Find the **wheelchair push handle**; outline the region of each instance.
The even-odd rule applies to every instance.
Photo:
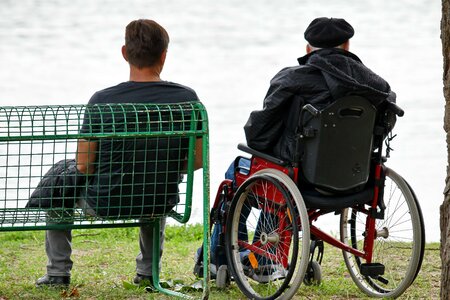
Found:
[[[396,103],[392,102],[388,102],[387,106],[387,110],[389,110],[393,112],[395,114],[400,117],[404,116],[404,110],[397,105]]]
[[[307,105],[303,106],[302,111],[308,111],[311,115],[315,117],[319,115],[320,111],[315,108],[315,107],[310,104],[305,104]]]

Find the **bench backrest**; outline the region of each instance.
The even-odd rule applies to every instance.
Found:
[[[208,169],[208,122],[205,107],[199,101],[173,104],[110,104],[90,106],[81,105],[0,107],[0,230],[20,230],[27,227],[35,229],[48,228],[49,214],[52,218],[50,224],[73,223],[66,226],[73,228],[91,226],[105,227],[130,223],[142,222],[168,214],[185,223],[191,214],[194,171],[195,140],[203,137],[204,184],[209,186]],[[77,149],[77,143],[80,139],[97,142],[95,173],[89,176],[80,173],[73,175],[73,162]],[[89,198],[99,204],[93,208],[97,216],[86,216],[83,210],[72,210],[73,205],[81,194],[84,200]],[[42,185],[42,177],[50,178],[51,186]],[[35,206],[25,208],[32,194]],[[59,163],[59,169],[52,168]]]

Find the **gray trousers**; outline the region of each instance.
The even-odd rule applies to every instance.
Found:
[[[71,230],[47,230],[45,237],[45,248],[48,259],[47,266],[47,274],[51,276],[70,276],[73,263],[71,259],[72,247],[72,237]],[[140,252],[136,258],[136,272],[142,275],[151,276],[152,274],[153,231],[151,226],[140,226],[139,240]],[[164,231],[166,219],[162,217],[160,225],[160,245],[161,255],[162,255],[164,240]]]

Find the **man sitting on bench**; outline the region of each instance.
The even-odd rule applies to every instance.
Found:
[[[165,29],[152,20],[141,19],[132,22],[126,27],[125,36],[125,44],[122,48],[122,55],[129,64],[130,72],[128,81],[118,84],[95,93],[89,101],[89,105],[103,104],[140,103],[176,103],[199,100],[194,90],[179,84],[161,80],[160,75],[164,65],[169,41],[169,37]],[[131,182],[124,182],[122,169],[124,160],[129,168],[131,160],[126,157],[138,155],[132,151],[114,154],[116,142],[112,138],[99,140],[79,140],[76,158],[76,164],[77,172],[90,175],[88,188],[82,200],[84,207],[100,216],[123,215],[134,215],[132,205],[124,203],[126,211],[122,210],[122,195],[115,197],[121,188],[113,190],[114,186],[123,185],[125,190],[139,180],[133,172],[131,176]],[[45,240],[45,246],[48,259],[46,275],[36,281],[36,286],[54,285],[65,286],[70,285],[70,276],[73,263],[70,257],[72,250],[71,243],[72,239],[71,230],[47,230]],[[141,251],[136,259],[136,275],[133,282],[138,285],[145,281],[152,282],[152,258],[153,236],[151,227],[141,225],[139,243]],[[195,169],[201,167],[201,141],[197,140]],[[89,120],[85,119],[81,132],[87,132],[93,128]],[[162,247],[165,219],[161,218],[161,246]],[[138,143],[135,138],[128,142],[122,139],[119,143],[124,147],[128,143]],[[147,151],[165,151],[170,153],[170,147],[163,149],[147,149]],[[179,152],[175,151],[177,157],[172,157],[173,161],[180,161]],[[176,199],[172,199],[171,203],[166,204],[172,208],[176,203]],[[172,183],[176,194],[176,178]],[[143,180],[142,186],[152,185]],[[155,169],[158,162],[152,161]],[[130,148],[137,149],[136,144]],[[105,185],[105,177],[109,184]],[[156,173],[153,169],[147,171]]]

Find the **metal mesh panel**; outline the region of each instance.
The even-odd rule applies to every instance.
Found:
[[[17,230],[26,229],[124,226],[126,224],[134,224],[170,213],[180,219],[189,218],[192,195],[193,167],[195,140],[207,135],[207,120],[205,108],[199,102],[173,104],[134,104],[55,106],[0,107],[0,230]],[[86,154],[95,156],[92,174],[88,175],[77,171],[75,160],[77,144],[81,140],[97,146]]]

